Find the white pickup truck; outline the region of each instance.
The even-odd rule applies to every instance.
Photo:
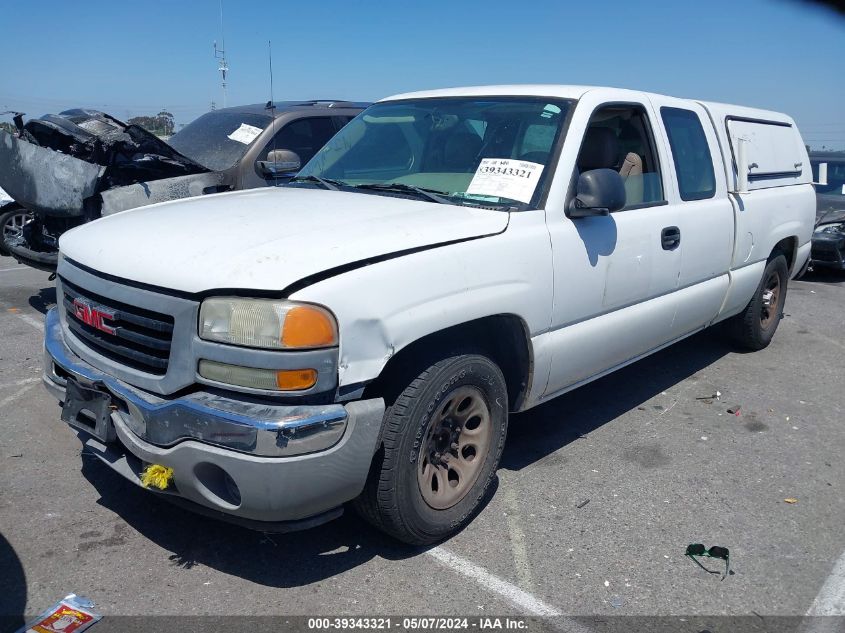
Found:
[[[432,543],[467,525],[487,497],[505,441],[509,412],[523,411],[719,322],[747,349],[768,345],[781,319],[789,278],[807,261],[816,210],[809,159],[793,119],[778,113],[610,88],[531,85],[464,88],[398,95],[374,104],[341,130],[287,186],[164,203],[108,217],[66,233],[60,241],[58,305],[47,317],[44,380],[89,451],[124,476],[194,509],[267,531],[305,528],[338,516],[348,501],[375,526],[408,543]]]

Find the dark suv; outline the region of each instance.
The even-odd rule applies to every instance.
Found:
[[[117,212],[168,200],[286,183],[335,133],[369,104],[343,101],[308,101],[259,104],[220,109],[206,113],[165,141],[138,126],[127,124],[99,111],[76,109],[23,122],[21,114],[15,117],[17,134],[0,133],[0,185],[15,202],[2,208],[3,217],[13,211],[29,211],[33,218],[20,229],[3,232],[2,247],[23,263],[46,270],[55,270],[59,236],[70,228]]]
[[[819,180],[819,163],[828,164],[827,185],[816,185],[817,211],[816,225],[812,241],[810,265],[816,268],[824,268],[845,270],[845,152],[813,152],[809,153],[815,181]]]

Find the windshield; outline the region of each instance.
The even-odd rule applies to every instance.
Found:
[[[532,208],[538,204],[550,171],[547,167],[552,157],[571,101],[529,97],[458,97],[384,102],[373,105],[342,129],[299,173],[298,180],[314,183],[320,179],[340,188],[359,188],[368,193],[429,192],[452,204]]]
[[[814,180],[818,181],[819,177],[819,163],[823,162],[827,162],[827,185],[816,185],[816,189],[817,193],[832,195],[841,195],[845,196],[845,161],[838,161],[828,160],[811,161],[814,176]]]
[[[242,158],[250,144],[273,121],[269,115],[227,111],[223,110],[206,113],[198,118],[171,137],[168,142],[170,146],[183,155],[213,171],[218,171],[230,168]]]

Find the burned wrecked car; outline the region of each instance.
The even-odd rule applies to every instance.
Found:
[[[810,265],[814,268],[825,268],[845,271],[845,152],[811,152],[810,158],[815,180],[819,181],[819,165],[827,162],[827,182],[816,186],[817,213],[815,229],[813,233]]]
[[[285,183],[341,128],[368,104],[339,101],[311,101],[303,102],[280,102],[234,107],[208,112],[165,141],[136,125],[130,125],[96,110],[76,109],[25,121],[20,113],[14,116],[17,133],[0,132],[0,185],[21,209],[32,213],[32,219],[3,233],[2,246],[21,262],[41,269],[55,270],[59,237],[66,231],[81,224],[122,211],[168,200]]]
[[[6,239],[12,239],[22,231],[24,226],[31,218],[30,214],[12,199],[5,191],[0,188],[0,255],[9,255],[3,245]]]

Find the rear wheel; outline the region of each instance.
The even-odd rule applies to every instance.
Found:
[[[403,542],[417,545],[434,543],[455,533],[469,523],[483,502],[495,474],[507,432],[507,388],[502,372],[492,360],[480,354],[461,354],[444,359],[426,368],[404,388],[385,414],[382,449],[374,461],[363,493],[354,503],[355,510],[369,522]]]
[[[0,254],[9,255],[10,253],[7,242],[21,237],[24,225],[32,218],[24,209],[17,208],[0,213]]]
[[[729,323],[733,339],[742,347],[752,350],[759,350],[768,346],[772,339],[781,319],[787,291],[788,269],[785,256],[781,253],[776,252],[770,258],[764,270],[761,281],[753,297],[743,312],[733,317]]]

